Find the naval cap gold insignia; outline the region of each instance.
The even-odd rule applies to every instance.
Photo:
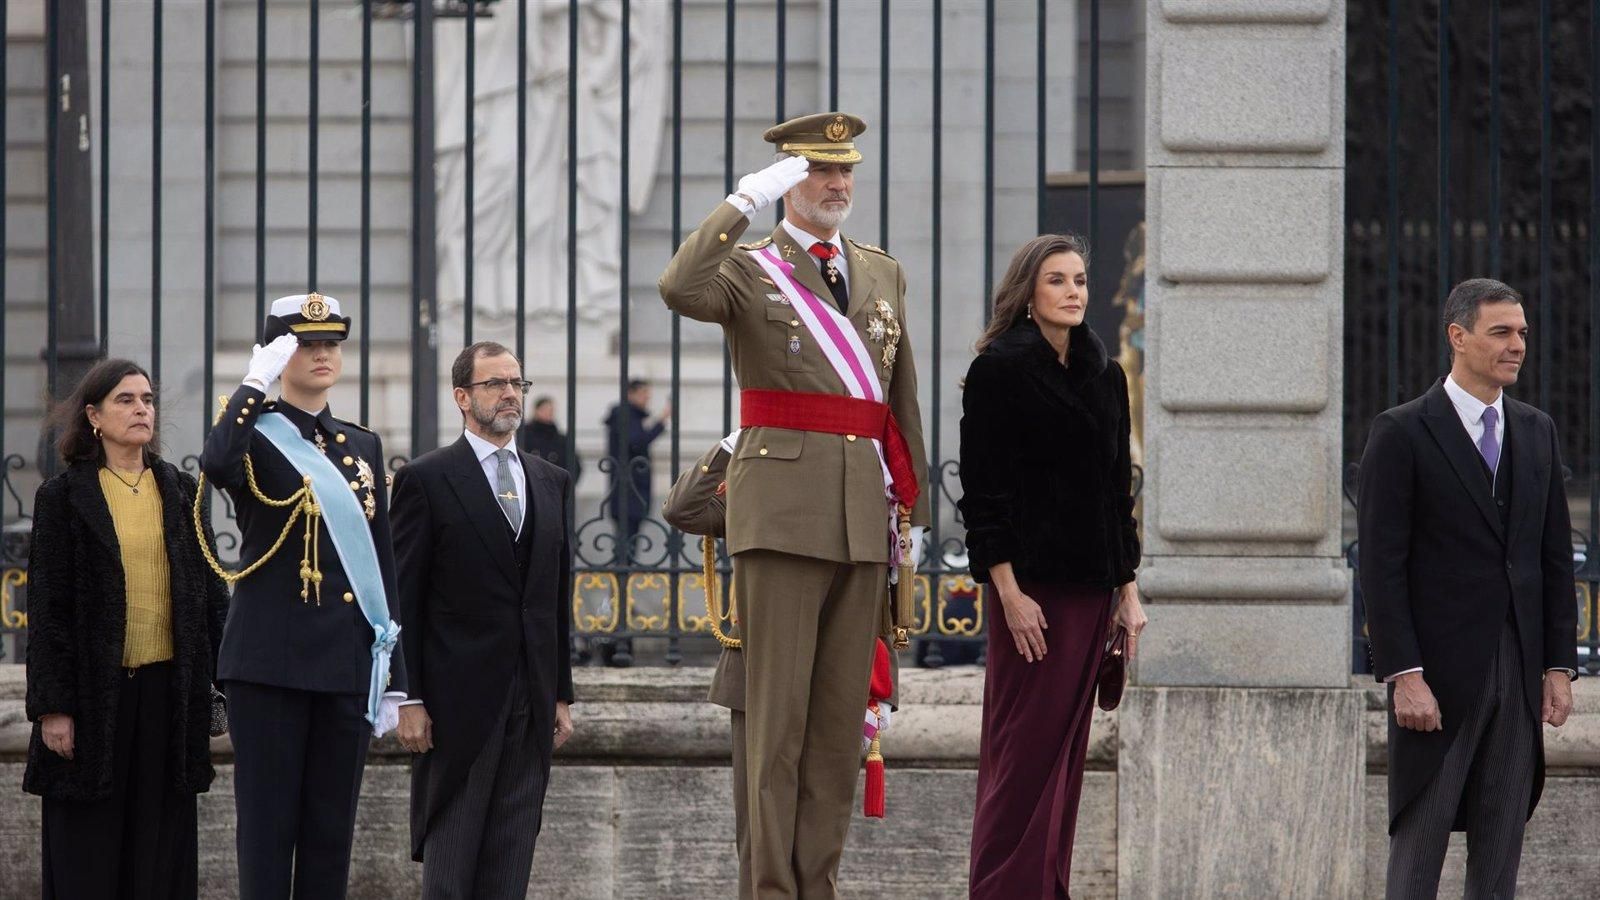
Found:
[[[850,130],[843,116],[841,115],[836,117],[824,127],[824,135],[830,142],[842,142],[849,136]]]
[[[328,304],[320,293],[313,292],[308,294],[300,309],[301,315],[308,321],[319,322],[324,321],[330,316],[330,308]]]

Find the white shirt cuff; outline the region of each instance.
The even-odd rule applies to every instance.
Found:
[[[1392,682],[1402,675],[1414,672],[1421,672],[1423,671],[1422,667],[1415,667],[1392,674],[1386,677],[1382,680],[1386,683]]]
[[[424,701],[421,699],[401,699],[398,705],[401,706],[418,705],[422,705]],[[406,695],[400,694],[387,694],[384,696],[395,696],[403,698]]]

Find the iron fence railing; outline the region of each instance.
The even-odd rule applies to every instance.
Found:
[[[43,362],[46,401],[63,396],[94,359],[113,351],[141,358],[159,382],[180,368],[171,351],[176,338],[200,344],[199,385],[166,378],[165,407],[196,423],[192,431],[164,435],[187,471],[232,371],[218,367],[223,316],[248,303],[257,338],[271,292],[286,283],[343,296],[355,311],[356,416],[365,423],[382,414],[372,375],[378,355],[404,348],[410,397],[439,397],[440,325],[437,149],[441,35],[462,28],[459,59],[467,100],[462,107],[462,337],[483,337],[474,246],[480,239],[479,22],[516,13],[515,71],[528,74],[540,54],[565,54],[565,112],[555,121],[531,121],[530,77],[515,77],[514,348],[519,357],[566,344],[565,427],[569,458],[575,453],[580,410],[580,203],[583,145],[581,75],[597,58],[584,30],[601,22],[622,36],[613,73],[618,104],[615,261],[618,268],[614,353],[617,403],[626,404],[639,328],[630,289],[638,240],[628,196],[635,178],[662,181],[669,220],[660,249],[671,252],[685,234],[686,148],[687,107],[721,106],[721,190],[734,188],[737,147],[755,141],[746,110],[764,93],[772,122],[840,100],[842,79],[877,80],[874,118],[875,156],[860,173],[876,195],[877,243],[894,249],[892,222],[926,242],[931,273],[916,276],[932,343],[918,348],[925,375],[934,528],[917,582],[918,637],[978,641],[987,623],[983,593],[968,574],[960,521],[958,463],[940,410],[960,375],[947,365],[946,234],[947,30],[955,20],[938,0],[911,10],[888,1],[780,0],[759,6],[728,0],[568,0],[563,35],[530,43],[530,18],[560,9],[552,3],[358,0],[201,0],[200,49],[165,37],[195,5],[158,1],[137,8],[100,0],[47,3],[45,97],[46,338]],[[1076,165],[1046,142],[1057,118],[1086,118],[1087,238],[1099,238],[1101,8],[1129,23],[1138,17],[1134,0],[1044,1],[1016,6],[982,3],[981,116],[962,109],[961,132],[981,128],[981,260],[957,260],[973,272],[958,313],[972,335],[985,319],[1001,220],[996,203],[1011,164],[1002,162],[1006,109],[1032,110],[1033,158],[1020,182],[1035,186],[1041,224],[1057,194],[1046,175]],[[708,633],[698,543],[651,516],[621,550],[609,505],[615,498],[623,515],[647,502],[621,474],[650,462],[609,457],[595,467],[610,483],[603,496],[585,495],[572,522],[578,567],[573,607],[579,633],[669,637],[671,661],[678,658],[677,638]],[[377,129],[389,104],[378,93],[379,43],[394,47],[400,27],[409,75],[408,256],[403,274],[383,271],[373,236],[398,224],[375,219]],[[531,329],[527,294],[531,133],[565,156],[564,249],[566,310],[559,327]],[[5,376],[0,375],[0,448],[4,448],[0,657],[19,658],[25,641],[28,492],[58,465],[43,441],[23,453],[6,443]],[[666,36],[640,33],[639,20],[665,6],[670,37],[663,165],[646,172],[630,170],[632,72],[641,44]],[[112,244],[123,217],[114,198],[147,179],[150,255],[144,348],[110,341],[127,259]],[[160,252],[192,209],[169,195],[177,120],[194,121],[199,133],[199,278],[190,284]],[[303,127],[296,174],[304,179],[305,246],[286,252],[283,227],[268,211],[284,202],[282,162],[271,157],[275,128]],[[1087,50],[1087,91],[1064,112],[1050,109],[1052,39],[1069,33]],[[925,148],[931,167],[930,198],[905,199],[892,187],[890,147]],[[440,404],[409,402],[406,447],[390,468],[437,443]],[[354,194],[354,278],[343,276],[329,246],[329,220],[352,214],[329,204]],[[1006,77],[1014,51],[996,52],[999,23],[1010,17],[1036,36],[1022,78]],[[875,72],[841,68],[841,48],[856,24],[877,26]],[[647,334],[670,358],[669,397],[682,396],[685,337],[675,314],[665,335]],[[685,60],[720,62],[721,90],[689,98]],[[150,148],[145,173],[129,172],[126,160],[146,157],[113,123],[134,106]],[[360,135],[352,180],[324,138],[334,122]],[[791,58],[799,15],[825,23],[816,60]],[[238,537],[227,498],[213,505],[221,558],[236,562]],[[722,434],[734,423],[734,384],[724,351],[720,392]],[[168,71],[177,57],[203,56],[199,92]],[[677,421],[669,432],[667,470],[676,474],[687,462]],[[6,258],[17,248],[0,245],[0,343],[8,320]],[[304,70],[304,95],[289,98],[277,79],[289,63]],[[252,256],[247,280],[218,275],[227,253]],[[358,108],[335,108],[329,89],[356,80]],[[382,343],[374,319],[405,320],[403,342]],[[253,135],[253,147],[223,146],[229,119]],[[797,104],[801,76],[825,82],[825,91]],[[128,59],[144,60],[149,84],[123,79]],[[293,278],[283,278],[273,254],[304,261]],[[233,217],[222,221],[223,175],[232,179]],[[927,70],[894,68],[903,54],[932,59]],[[287,29],[278,18],[286,8],[304,9],[303,23]],[[359,44],[359,66],[325,51]],[[751,63],[770,66],[770,85],[749,78]],[[179,287],[199,295],[188,305],[167,299]],[[903,35],[913,23],[928,42],[914,47]],[[382,297],[385,275],[406,300]],[[1095,289],[1109,300],[1115,274]],[[9,96],[6,70],[0,72],[0,100]],[[6,241],[5,208],[0,203],[0,242]]]

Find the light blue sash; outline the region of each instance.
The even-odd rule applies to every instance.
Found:
[[[267,438],[297,470],[310,477],[313,495],[328,526],[326,530],[331,539],[358,605],[375,632],[366,719],[376,725],[382,696],[387,686],[391,656],[397,644],[401,626],[390,618],[378,557],[366,516],[344,476],[324,454],[281,414],[273,412],[260,414],[256,430]]]

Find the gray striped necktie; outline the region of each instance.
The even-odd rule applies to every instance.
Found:
[[[496,481],[497,500],[514,530],[519,532],[522,516],[521,499],[517,493],[510,467],[511,449],[503,448],[494,452],[497,458]]]

